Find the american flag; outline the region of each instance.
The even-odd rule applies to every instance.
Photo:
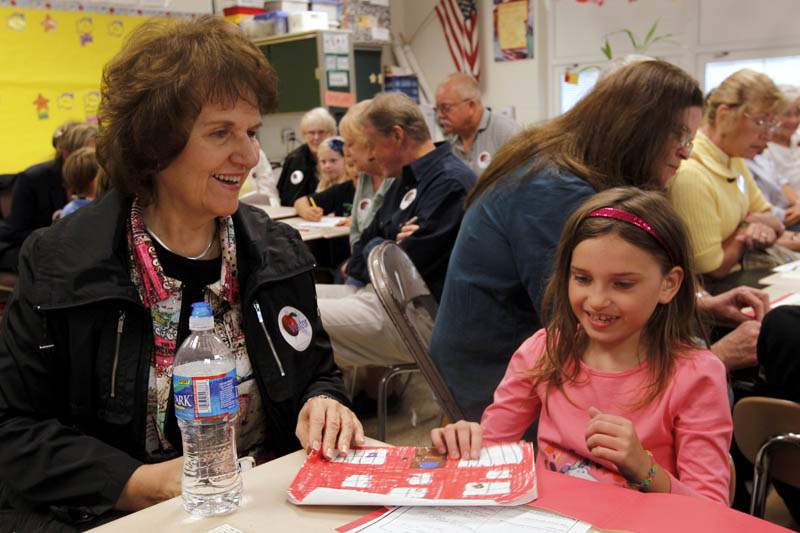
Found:
[[[438,18],[442,27],[451,56],[458,71],[468,73],[479,79],[480,72],[479,65],[479,37],[477,23],[477,9],[475,0],[440,0],[435,9]]]

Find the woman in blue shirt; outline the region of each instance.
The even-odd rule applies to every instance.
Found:
[[[681,69],[664,61],[648,61],[631,64],[600,80],[594,89],[568,112],[544,124],[524,130],[502,147],[467,199],[467,209],[450,261],[431,344],[431,354],[468,420],[479,420],[504,372],[515,349],[542,325],[541,296],[551,269],[551,259],[566,218],[584,199],[605,188],[628,185],[646,188],[663,188],[690,152],[691,140],[701,117],[703,98],[696,81]]]

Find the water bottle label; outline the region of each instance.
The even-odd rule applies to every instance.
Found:
[[[193,377],[173,375],[173,385],[176,417],[188,421],[221,417],[227,414],[236,414],[239,409],[239,403],[236,384],[236,372],[235,368],[226,373],[212,376]]]

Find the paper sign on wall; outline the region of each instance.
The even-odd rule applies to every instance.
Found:
[[[327,71],[328,81],[328,87],[335,88],[343,88],[349,86],[349,73],[345,71]]]
[[[324,32],[322,35],[323,39],[323,53],[330,54],[349,54],[349,44],[348,35],[343,33]]]
[[[329,90],[325,92],[324,102],[326,106],[331,107],[347,108],[355,104],[355,94],[351,92],[333,91]]]

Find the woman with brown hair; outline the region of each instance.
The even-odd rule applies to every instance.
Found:
[[[214,333],[227,345],[235,359],[239,405],[235,431],[237,453],[265,461],[303,447],[333,458],[363,438],[362,426],[348,408],[340,373],[333,361],[329,341],[319,321],[312,272],[315,262],[295,230],[271,220],[258,209],[238,203],[239,188],[260,155],[257,136],[262,116],[275,106],[277,77],[261,52],[233,25],[211,16],[183,22],[149,22],[134,31],[123,49],[104,69],[97,156],[115,186],[102,199],[28,239],[21,254],[19,287],[7,307],[0,347],[0,523],[22,530],[42,530],[46,527],[20,526],[33,512],[42,514],[41,523],[68,522],[83,529],[119,514],[146,507],[181,493],[182,444],[174,410],[171,385],[176,350],[188,335],[190,304],[203,300],[213,309]]]
[[[541,301],[553,254],[565,220],[583,200],[603,189],[625,185],[661,190],[690,152],[691,140],[702,116],[702,94],[695,80],[678,67],[660,60],[633,63],[600,80],[593,90],[565,114],[539,126],[528,128],[508,142],[498,153],[469,196],[467,210],[452,255],[430,347],[432,356],[468,420],[478,420],[491,399],[514,350],[541,325]],[[707,297],[703,303],[732,312],[730,295],[717,301]],[[760,311],[763,304],[758,298],[749,298]]]
[[[707,96],[702,125],[694,140],[694,149],[689,160],[683,162],[669,188],[670,201],[689,228],[697,271],[713,278],[722,278],[739,269],[742,261],[746,267],[751,255],[748,251],[767,250],[777,242],[784,230],[782,223],[771,212],[772,206],[763,196],[746,165],[745,159],[751,159],[763,151],[780,123],[776,115],[782,111],[784,101],[779,90],[768,76],[744,68],[731,75]],[[756,253],[752,267],[776,265],[764,264],[765,254]],[[773,253],[775,261],[791,260],[791,252],[783,259]]]

